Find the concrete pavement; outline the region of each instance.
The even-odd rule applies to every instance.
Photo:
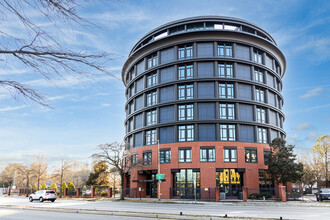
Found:
[[[199,219],[203,216],[209,216],[207,219],[211,217],[221,217],[225,216],[242,218],[246,217],[253,218],[263,218],[278,219],[282,217],[285,219],[316,219],[320,220],[325,219],[329,219],[330,213],[330,207],[295,206],[289,203],[284,204],[280,203],[268,204],[264,203],[252,204],[247,203],[243,204],[235,203],[205,203],[193,204],[153,203],[121,201],[92,201],[80,200],[58,199],[55,203],[47,202],[42,203],[38,202],[31,203],[25,198],[20,198],[16,197],[6,198],[0,197],[0,207],[6,208],[10,207],[19,208],[26,208],[42,210],[59,211],[61,212],[70,211],[83,213],[83,211],[87,212],[100,213],[111,215],[121,215],[142,217],[163,218],[178,218],[193,219],[194,216]],[[184,216],[177,216],[182,212]],[[322,203],[328,205],[330,203]]]

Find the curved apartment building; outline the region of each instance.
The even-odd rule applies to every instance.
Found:
[[[128,172],[125,184],[127,196],[157,197],[156,173],[164,174],[160,187],[161,198],[201,198],[217,187],[227,198],[238,198],[243,185],[249,188],[273,188],[274,184],[268,177],[263,157],[270,151],[269,144],[273,138],[286,137],[283,128],[284,115],[281,109],[283,105],[282,80],[286,66],[285,57],[278,48],[275,41],[268,33],[252,23],[237,18],[213,16],[203,16],[178,20],[163,25],[146,34],[132,49],[122,71],[122,79],[126,89],[126,118],[125,122],[126,132],[125,141],[129,144],[133,162],[142,161],[141,165]]]

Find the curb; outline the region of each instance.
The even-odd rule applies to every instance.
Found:
[[[65,213],[86,214],[99,215],[116,216],[139,217],[147,218],[162,219],[189,219],[194,220],[192,219],[205,220],[223,220],[224,218],[228,218],[232,220],[247,219],[261,219],[265,220],[271,218],[261,218],[239,217],[234,217],[216,216],[194,215],[179,215],[175,214],[153,213],[142,213],[138,212],[116,211],[109,211],[87,210],[76,209],[54,208],[46,208],[34,207],[20,206],[0,205],[0,210],[1,208],[10,209],[28,210],[39,211],[43,211],[54,212]]]

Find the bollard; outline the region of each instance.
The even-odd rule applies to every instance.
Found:
[[[180,212],[180,215],[182,215],[182,212]]]

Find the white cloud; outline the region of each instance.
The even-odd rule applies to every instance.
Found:
[[[307,93],[299,97],[302,98],[308,98],[319,95],[320,93],[323,89],[324,88],[318,88],[320,87],[313,89],[306,92]]]
[[[11,106],[0,108],[0,112],[11,111],[12,111],[28,107],[28,105],[23,105],[19,106]]]
[[[297,125],[295,129],[300,130],[306,130],[310,128],[311,126],[311,124],[307,122],[302,124]]]
[[[312,131],[313,132],[310,132],[308,136],[306,138],[307,140],[315,142],[315,140],[316,140],[318,136],[316,132]]]

